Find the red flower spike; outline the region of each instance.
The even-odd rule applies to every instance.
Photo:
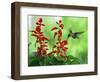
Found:
[[[51,31],[59,29],[57,27],[53,27],[51,30]]]
[[[36,30],[32,30],[32,33],[35,33],[31,35],[36,37],[36,42],[40,43],[39,44],[39,46],[37,48],[37,55],[41,55],[39,56],[45,57],[47,53],[48,47],[48,46],[45,42],[45,41],[48,42],[45,40],[48,40],[48,38],[46,38],[41,30],[41,26],[45,26],[45,24],[42,24],[43,20],[41,17],[38,21],[37,23],[36,21],[36,25],[37,25],[35,29]]]
[[[51,29],[51,31],[55,30],[57,31],[55,32],[54,33],[54,39],[57,34],[58,38],[56,42],[56,47],[54,43],[53,48],[53,49],[49,54],[51,57],[54,53],[58,54],[65,59],[66,59],[66,55],[65,55],[68,48],[66,47],[64,47],[68,44],[67,40],[62,40],[62,30],[64,27],[63,23],[62,25],[62,20],[58,20],[60,21],[56,22],[60,28],[56,28],[55,27]],[[56,50],[54,50],[55,47]],[[59,29],[57,30],[55,29]]]

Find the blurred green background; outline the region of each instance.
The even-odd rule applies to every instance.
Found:
[[[69,59],[71,56],[76,58],[78,59],[80,63],[75,63],[78,64],[87,64],[88,62],[88,18],[86,17],[66,16],[34,16],[30,15],[29,17],[28,15],[28,22],[29,20],[28,27],[28,42],[30,45],[28,49],[28,61],[29,59],[28,64],[30,66],[34,66],[35,61],[34,63],[33,59],[34,61],[34,52],[38,51],[36,50],[38,49],[34,46],[35,44],[35,39],[36,41],[35,37],[32,37],[31,34],[33,33],[29,32],[34,29],[35,29],[36,24],[35,23],[39,20],[37,19],[42,18],[43,20],[43,24],[45,24],[45,25],[42,30],[45,36],[49,38],[48,47],[49,45],[49,51],[47,52],[50,52],[52,48],[52,44],[55,43],[57,38],[55,39],[53,39],[53,33],[54,32],[50,31],[52,27],[59,26],[56,23],[57,21],[62,20],[62,22],[64,25],[63,34],[62,38],[66,40],[69,33],[70,28],[73,32],[84,32],[83,34],[79,35],[79,39],[76,38],[76,39],[71,38],[71,36],[68,40],[68,43],[67,48],[68,46],[68,51],[66,52],[67,56],[70,56]],[[39,44],[35,45],[38,46],[38,45]],[[73,62],[72,64],[74,64]]]

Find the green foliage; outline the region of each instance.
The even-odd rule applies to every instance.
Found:
[[[49,56],[43,57],[39,56],[39,57],[34,56],[29,58],[30,62],[29,60],[29,66],[42,66],[55,65],[67,65],[80,64],[80,60],[77,58],[71,55],[67,56],[66,55],[67,60],[64,60],[60,57],[55,57],[54,55],[50,57]]]
[[[68,57],[67,55],[67,60],[66,64],[70,64],[68,65],[75,64],[80,64],[80,60],[78,58],[71,55],[69,55]]]

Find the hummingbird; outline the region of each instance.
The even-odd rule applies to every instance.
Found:
[[[74,39],[77,39],[75,38],[79,39],[79,35],[80,35],[85,32],[72,32],[72,30],[69,30],[69,33],[67,39],[71,37]]]

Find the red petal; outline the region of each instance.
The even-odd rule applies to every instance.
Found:
[[[41,27],[40,26],[36,26],[36,30],[37,32],[41,32]]]
[[[62,30],[64,27],[64,25],[62,24],[60,26]]]
[[[64,47],[61,49],[65,52],[66,52],[68,48]]]
[[[53,27],[51,30],[51,31],[59,29],[57,27]]]
[[[42,37],[41,40],[48,40],[48,38],[44,37]]]
[[[39,33],[39,36],[43,36],[43,34],[41,33]]]
[[[43,23],[41,22],[43,21],[41,17],[38,21],[39,23]]]

